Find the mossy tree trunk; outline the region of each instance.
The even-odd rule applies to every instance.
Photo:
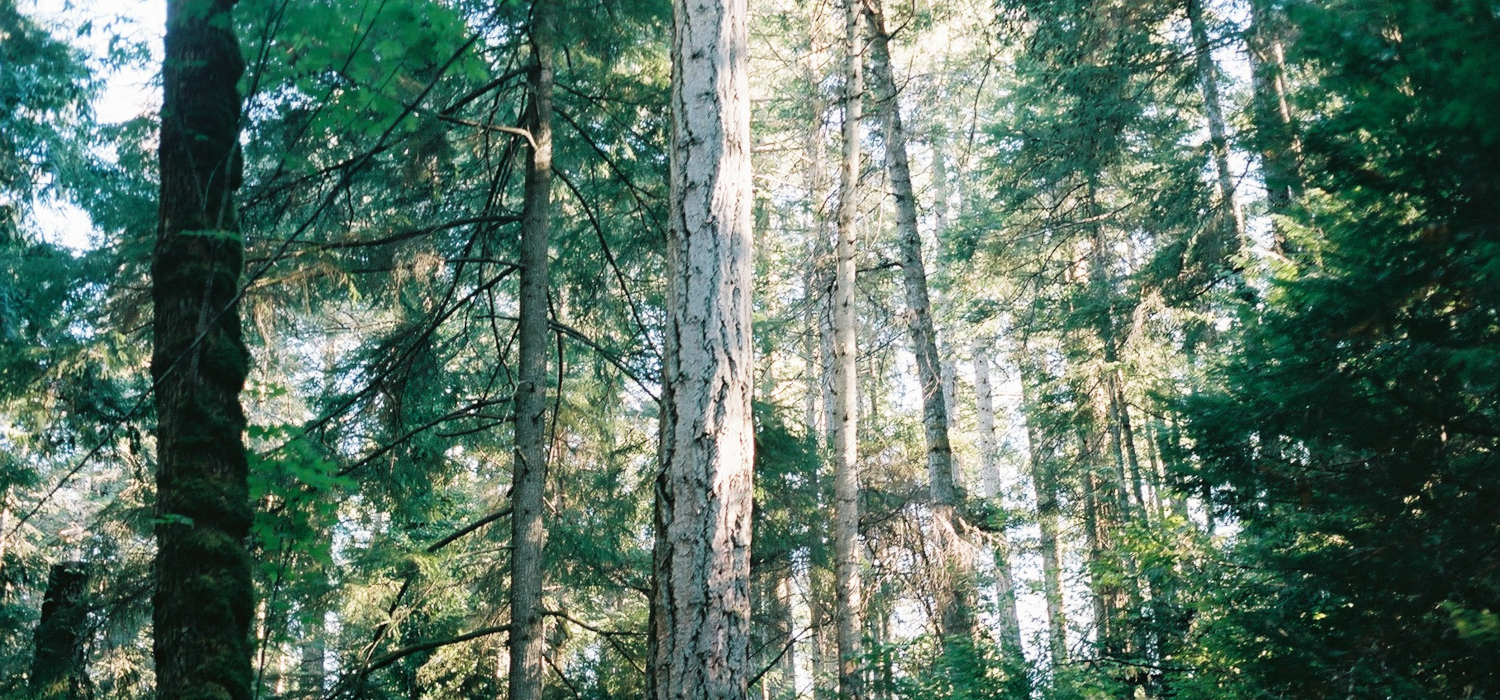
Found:
[[[236,85],[245,68],[233,29],[233,0],[168,0],[161,118],[159,227],[152,265],[152,290],[155,314],[152,368],[157,416],[157,551],[154,599],[154,650],[158,699],[249,700],[252,686],[250,626],[253,613],[251,562],[245,545],[252,521],[243,433],[245,421],[239,399],[250,360],[241,333],[238,300],[244,253],[232,195],[240,180],[239,140],[241,101]]]

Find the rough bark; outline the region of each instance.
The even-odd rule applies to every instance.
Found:
[[[843,158],[841,163],[832,311],[834,338],[834,396],[833,453],[835,468],[834,558],[835,562],[835,618],[838,661],[839,697],[844,700],[861,700],[864,696],[860,663],[863,654],[861,561],[859,545],[859,511],[860,481],[857,449],[858,403],[855,289],[857,232],[856,222],[861,153],[859,139],[863,105],[862,10],[858,0],[845,0],[845,85],[843,112]]]
[[[549,340],[548,326],[549,254],[552,164],[553,0],[538,0],[533,6],[531,42],[535,65],[530,74],[529,156],[525,173],[521,232],[518,325],[518,379],[515,390],[515,442],[511,494],[512,518],[509,602],[510,610],[508,697],[512,700],[536,700],[542,696],[544,647],[543,562],[546,534],[543,513],[547,468],[547,424],[546,417]]]
[[[945,394],[942,359],[939,353],[933,319],[904,129],[890,60],[889,37],[878,0],[867,3],[871,33],[871,75],[886,124],[886,163],[895,202],[897,237],[904,289],[908,332],[912,342],[923,399],[923,420],[926,448],[926,462],[935,533],[947,570],[941,578],[949,584],[940,601],[940,617],[945,637],[968,638],[973,636],[974,566],[968,543],[961,536],[963,525],[957,512],[958,496],[953,473],[953,455],[948,433],[949,407]]]
[[[1020,349],[1018,360],[1021,376],[1022,405],[1028,442],[1030,480],[1037,505],[1040,550],[1043,570],[1043,589],[1048,621],[1048,650],[1053,667],[1058,668],[1067,663],[1066,614],[1063,606],[1059,541],[1059,512],[1057,479],[1052,458],[1052,441],[1040,424],[1041,409],[1038,393],[1041,389],[1039,369],[1034,358],[1029,356],[1028,348],[1023,345]]]
[[[751,185],[748,76],[748,10],[745,0],[678,0],[674,3],[671,166],[666,347],[663,369],[662,423],[663,427],[662,468],[658,483],[656,572],[653,595],[653,690],[656,700],[714,699],[743,700],[749,692],[749,559],[751,539],[753,439],[751,397],[753,376],[750,309],[752,284]]]
[[[1223,241],[1214,248],[1218,260],[1228,260],[1241,249],[1245,233],[1244,217],[1236,197],[1234,179],[1229,163],[1229,145],[1218,85],[1219,75],[1212,54],[1205,20],[1203,14],[1203,0],[1187,0],[1187,9],[1196,57],[1196,65],[1210,136],[1210,144],[1217,174],[1217,186],[1223,218]]]
[[[237,300],[244,253],[233,198],[242,171],[239,149],[241,102],[236,86],[245,66],[233,31],[232,0],[168,0],[159,157],[160,188],[159,223],[151,273],[154,308],[152,370],[157,418],[157,549],[154,598],[154,651],[158,699],[249,700],[252,681],[250,626],[254,612],[250,559],[245,545],[252,519],[243,436],[245,421],[239,398],[250,361],[242,336]]]
[[[92,695],[85,662],[85,647],[87,620],[87,597],[90,573],[87,565],[79,562],[69,562],[52,566],[42,606],[39,624],[34,634],[34,655],[29,681],[31,696],[39,700],[85,700]]]

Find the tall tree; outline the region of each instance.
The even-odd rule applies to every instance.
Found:
[[[662,462],[657,491],[657,539],[651,681],[657,700],[714,699],[741,700],[747,696],[749,653],[749,577],[754,437],[751,404],[753,373],[751,333],[752,248],[748,60],[748,8],[745,0],[681,1],[674,2],[671,172],[666,345],[661,406]]]
[[[863,9],[860,0],[846,0],[844,5],[845,23],[845,51],[843,110],[843,156],[841,162],[832,304],[834,423],[831,430],[835,473],[834,555],[835,561],[835,618],[838,659],[839,697],[843,700],[861,700],[864,696],[861,671],[862,647],[862,592],[859,535],[860,479],[858,457],[858,399],[856,311],[855,303],[858,195],[861,157],[860,134],[863,104]]]
[[[250,559],[245,543],[252,521],[244,433],[245,419],[239,398],[250,362],[240,328],[239,301],[244,249],[233,194],[241,179],[242,163],[239,148],[241,101],[237,86],[244,67],[234,30],[233,0],[170,0],[167,7],[159,152],[160,176],[159,226],[150,274],[154,306],[152,371],[157,419],[157,553],[155,569],[154,620],[157,696],[163,700],[206,698],[246,700],[251,696],[251,650],[249,628],[254,609]]]
[[[874,0],[866,5],[870,31],[871,75],[886,124],[886,164],[895,201],[897,237],[904,288],[908,330],[915,355],[922,398],[927,473],[936,539],[944,559],[946,590],[941,605],[940,618],[944,637],[956,640],[973,637],[974,565],[969,546],[961,534],[965,526],[958,512],[958,494],[953,475],[953,455],[948,433],[949,414],[928,286],[907,147],[890,56],[890,38],[879,1]]]
[[[1213,56],[1202,0],[1187,0],[1187,11],[1194,49],[1197,74],[1209,129],[1210,145],[1215,167],[1221,222],[1219,242],[1215,245],[1216,259],[1226,259],[1234,255],[1241,246],[1245,231],[1244,217],[1236,196],[1235,182],[1229,159],[1230,151],[1226,122],[1220,96],[1219,71]]]
[[[510,602],[511,609],[509,695],[512,700],[537,700],[541,697],[544,653],[543,560],[546,535],[543,513],[547,473],[548,446],[546,416],[549,340],[549,233],[551,210],[553,90],[553,0],[540,0],[532,5],[531,42],[534,64],[530,72],[529,156],[525,173],[521,236],[518,347],[518,380],[515,390],[515,443],[511,494],[512,536]]]

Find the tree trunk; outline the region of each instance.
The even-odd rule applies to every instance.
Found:
[[[855,290],[856,220],[861,157],[859,139],[863,94],[861,8],[858,0],[845,0],[846,51],[843,120],[843,156],[841,168],[832,310],[834,337],[834,419],[835,505],[834,542],[835,575],[835,619],[838,654],[839,697],[843,700],[861,700],[864,696],[860,666],[862,655],[862,605],[861,560],[859,548],[859,512],[860,480],[857,449],[858,403]]]
[[[553,41],[553,0],[539,0],[533,6],[531,41],[535,64],[530,77],[530,152],[525,175],[520,250],[518,353],[518,379],[515,390],[515,444],[510,498],[512,507],[509,658],[508,695],[511,700],[537,700],[542,696],[544,647],[543,562],[546,533],[543,516],[547,468],[547,426],[546,415],[549,342],[549,223],[551,210]]]
[[[35,648],[29,681],[31,696],[39,700],[85,700],[92,695],[86,667],[85,644],[87,633],[87,597],[90,574],[87,565],[78,561],[54,565],[51,569],[41,611],[40,621],[34,635]]]
[[[1269,212],[1273,215],[1272,227],[1278,251],[1287,253],[1284,226],[1273,217],[1289,215],[1292,202],[1302,188],[1298,162],[1300,151],[1287,98],[1283,41],[1283,19],[1267,0],[1251,0],[1250,7],[1252,24],[1247,38],[1252,72],[1252,120],[1257,148],[1260,154]]]
[[[325,692],[327,651],[326,644],[326,628],[323,614],[319,612],[309,617],[304,641],[301,646],[301,654],[298,684],[299,695],[310,700],[320,700]]]
[[[751,188],[748,74],[748,10],[745,0],[677,0],[674,4],[672,118],[666,348],[663,367],[663,461],[657,489],[658,536],[653,597],[653,690],[656,700],[716,699],[743,700],[749,692],[749,575],[753,466],[751,305],[752,275]]]
[[[998,467],[993,392],[989,377],[990,356],[989,345],[984,339],[976,337],[973,342],[972,351],[979,430],[981,489],[981,496],[986,499],[999,499],[1001,495],[1001,478]],[[996,596],[999,604],[1000,638],[1002,649],[1011,658],[1020,660],[1024,657],[1017,605],[1014,577],[1010,562],[1012,549],[1006,530],[1002,528],[995,533]]]
[[[245,420],[239,399],[250,361],[242,336],[238,303],[244,251],[233,196],[242,174],[239,146],[241,102],[236,85],[245,68],[233,30],[232,0],[168,0],[160,145],[160,219],[151,272],[154,309],[152,370],[157,421],[157,544],[154,602],[154,652],[158,699],[215,697],[224,700],[249,700],[252,680],[250,627],[254,612],[251,563],[245,544],[253,518],[247,481],[248,465],[243,439]]]
[[[1211,147],[1217,173],[1217,182],[1224,221],[1224,240],[1214,248],[1216,260],[1228,260],[1241,249],[1245,233],[1243,214],[1235,196],[1234,178],[1229,163],[1229,149],[1218,84],[1218,71],[1212,55],[1202,5],[1204,0],[1187,0],[1190,29],[1194,45],[1199,83],[1203,94],[1205,111],[1208,122]]]
[[[1043,589],[1048,621],[1049,654],[1054,670],[1067,663],[1066,616],[1063,604],[1059,535],[1057,482],[1052,459],[1051,441],[1038,422],[1042,411],[1036,394],[1041,389],[1039,371],[1025,344],[1020,349],[1018,360],[1021,376],[1022,405],[1028,441],[1030,478],[1036,503],[1040,535],[1039,540],[1043,570]]]
[[[871,34],[872,77],[887,125],[886,161],[896,204],[896,221],[907,312],[908,331],[911,336],[923,399],[923,419],[926,443],[926,463],[932,503],[933,523],[947,570],[943,578],[949,585],[939,605],[944,636],[965,639],[973,637],[974,564],[960,533],[964,527],[956,510],[959,501],[953,475],[953,457],[948,432],[948,402],[945,398],[942,361],[936,339],[906,143],[890,61],[889,38],[878,0],[868,3]]]

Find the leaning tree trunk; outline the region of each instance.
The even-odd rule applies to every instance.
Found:
[[[551,209],[553,44],[552,0],[538,0],[533,6],[531,41],[536,66],[531,71],[530,155],[525,175],[520,250],[518,353],[518,380],[515,390],[515,443],[511,497],[512,509],[509,654],[508,697],[512,700],[537,700],[542,696],[543,658],[545,641],[542,599],[545,532],[543,513],[547,469],[546,398],[548,342],[549,224]]]
[[[51,568],[40,616],[40,621],[34,635],[34,655],[29,682],[31,697],[41,700],[86,700],[91,695],[85,660],[85,642],[87,635],[87,596],[90,573],[87,565],[79,562],[56,564]]]
[[[967,544],[960,535],[963,525],[957,512],[958,498],[952,467],[953,457],[948,432],[948,403],[945,398],[942,367],[933,321],[905,137],[890,60],[888,35],[878,1],[868,3],[871,35],[872,76],[886,122],[887,145],[886,162],[895,199],[898,240],[907,309],[908,332],[911,336],[923,399],[923,420],[926,442],[926,461],[934,527],[946,570],[941,578],[949,584],[940,599],[940,620],[944,637],[952,641],[973,638],[974,566]]]
[[[1215,164],[1220,205],[1224,217],[1223,240],[1214,248],[1217,260],[1228,260],[1240,250],[1245,233],[1244,217],[1235,195],[1234,179],[1229,163],[1229,149],[1218,84],[1218,71],[1213,58],[1202,7],[1203,0],[1187,0],[1190,29],[1196,55],[1196,64],[1209,130],[1211,148]]]
[[[232,0],[168,0],[159,159],[160,192],[159,225],[151,272],[154,308],[152,369],[157,417],[157,544],[154,598],[155,670],[159,700],[214,697],[224,700],[249,700],[252,682],[250,626],[254,610],[250,558],[245,546],[252,520],[243,432],[245,421],[239,398],[250,362],[240,327],[238,302],[244,252],[233,197],[243,171],[239,151],[241,100],[236,88],[244,66],[233,29]]]
[[[751,181],[747,44],[748,12],[746,0],[677,0],[674,4],[671,168],[666,347],[663,367],[662,426],[662,467],[658,482],[656,569],[653,594],[652,692],[657,700],[713,699],[744,700],[749,672],[749,559],[751,540],[753,437],[751,402],[753,374],[750,313],[752,282]]]
[[[837,660],[840,699],[861,700],[864,696],[860,663],[862,656],[862,592],[859,544],[859,506],[860,484],[857,457],[858,392],[856,368],[857,356],[855,295],[856,218],[860,167],[859,137],[863,95],[862,42],[860,0],[845,0],[846,50],[843,143],[832,312],[834,331],[834,414],[835,508],[834,539]]]

